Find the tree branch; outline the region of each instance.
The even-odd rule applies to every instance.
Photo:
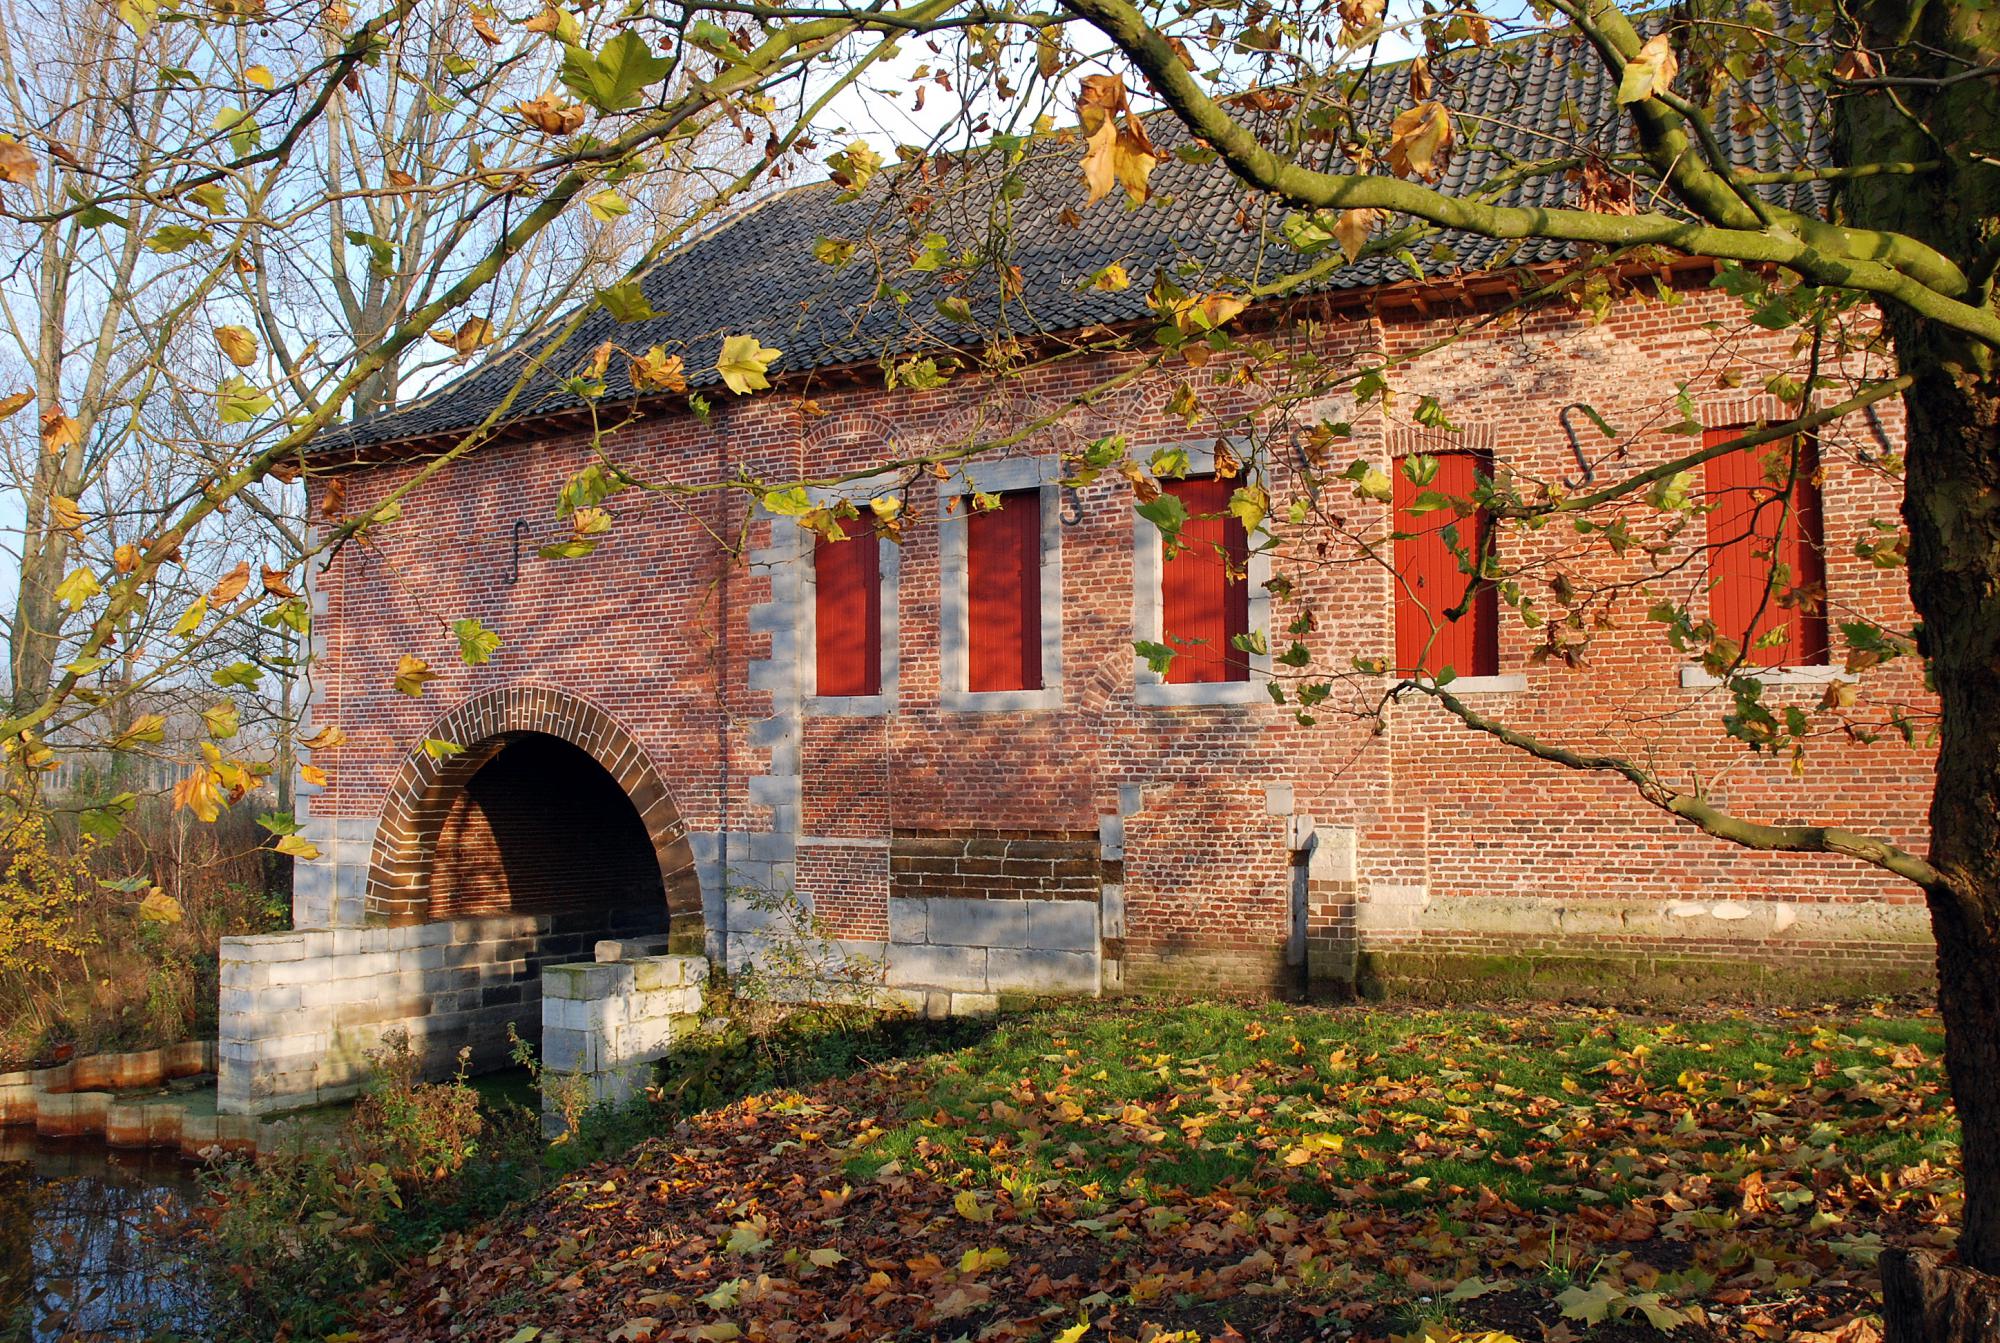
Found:
[[[1711,836],[1745,847],[1772,852],[1826,853],[1854,858],[1907,879],[1928,891],[1945,889],[1945,877],[1926,860],[1882,839],[1836,827],[1768,825],[1733,816],[1696,795],[1673,790],[1639,766],[1619,756],[1581,752],[1554,745],[1480,714],[1440,685],[1410,680],[1392,694],[1406,687],[1430,696],[1469,727],[1546,762],[1582,772],[1614,773],[1630,781],[1644,800]]]

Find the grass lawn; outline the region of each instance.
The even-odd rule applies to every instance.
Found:
[[[1875,1254],[1885,1242],[1947,1245],[1957,1209],[1956,1132],[1944,1094],[1935,1018],[1897,1010],[1647,1017],[1550,1009],[1421,1012],[1202,1003],[1064,1007],[1003,1018],[982,1041],[951,1052],[886,1064],[803,1091],[767,1092],[709,1112],[571,1178],[522,1213],[447,1240],[382,1291],[363,1336],[383,1340],[872,1340],[877,1338],[1188,1343],[1212,1339],[1789,1339],[1804,1343],[1871,1343]]]

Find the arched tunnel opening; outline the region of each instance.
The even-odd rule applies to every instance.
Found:
[[[478,976],[478,1000],[460,1038],[472,1047],[475,1070],[505,1067],[509,1060],[507,1025],[532,1045],[541,1042],[541,973],[547,965],[592,960],[599,939],[666,941],[669,914],[660,856],[639,813],[619,782],[585,750],[554,736],[529,732],[512,737],[468,778],[450,803],[439,829],[430,868],[428,921],[490,931],[492,918],[519,919],[496,933],[480,931],[472,944],[482,948],[479,964],[463,967]]]
[[[585,751],[556,737],[528,733],[509,742],[470,777],[447,813],[437,841],[430,888],[430,917],[435,920],[504,913],[564,915],[619,911],[655,915],[659,930],[665,932],[665,894],[657,855],[638,812],[616,780]]]

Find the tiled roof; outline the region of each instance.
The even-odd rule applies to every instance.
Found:
[[[1021,271],[1019,298],[1000,305],[990,266],[953,286],[949,272],[910,270],[911,242],[924,233],[946,234],[954,251],[988,238],[999,168],[992,152],[961,162],[940,180],[885,168],[859,200],[842,200],[839,188],[826,182],[782,191],[682,247],[642,281],[656,317],[623,325],[598,307],[516,398],[510,420],[575,409],[582,403],[559,387],[607,339],[634,353],[655,345],[683,356],[693,385],[712,384],[722,336],[745,333],[783,351],[772,377],[968,342],[997,326],[1022,337],[1143,318],[1150,279],[1165,266],[1188,291],[1236,288],[1298,269],[1303,259],[1282,240],[1285,203],[1246,190],[1220,162],[1188,162],[1174,154],[1191,139],[1173,116],[1155,113],[1146,122],[1163,160],[1150,179],[1154,198],[1134,210],[1120,192],[1084,209],[1079,144],[1037,139],[1019,167],[1008,260]],[[1453,155],[1439,185],[1448,192],[1477,188],[1512,158],[1550,158],[1590,148],[1603,155],[1630,147],[1629,129],[1600,63],[1578,38],[1552,34],[1453,59],[1445,103],[1485,143]],[[1720,95],[1716,129],[1737,166],[1760,171],[1791,166],[1802,157],[1786,143],[1796,133],[1818,150],[1829,132],[1823,106],[1812,92],[1780,79],[1775,64]],[[321,435],[316,450],[384,444],[471,428],[492,410],[538,342],[533,338],[396,412]],[[1571,245],[1537,240],[1517,244],[1448,232],[1415,249],[1429,274],[1560,260]],[[1412,278],[1403,260],[1377,256],[1330,271],[1311,286],[1320,291],[1363,288]],[[1409,103],[1404,68],[1384,68],[1370,82],[1363,122],[1382,126]],[[1574,205],[1578,185],[1559,173],[1529,179],[1502,201],[1522,205]],[[1765,188],[1767,198],[1796,210],[1822,211],[1818,187]],[[862,243],[850,264],[837,268],[814,258],[813,246],[822,237]],[[1134,283],[1122,292],[1101,292],[1083,283],[1113,261],[1123,263]],[[940,317],[933,300],[951,293],[970,301],[977,323],[957,326]],[[606,374],[608,402],[632,397],[623,358],[613,358]],[[1750,134],[1731,128],[1745,100],[1769,114]],[[931,210],[913,227],[904,212],[912,196],[929,197]],[[1333,147],[1308,147],[1321,167],[1339,169]],[[882,281],[911,293],[905,304],[879,295]]]

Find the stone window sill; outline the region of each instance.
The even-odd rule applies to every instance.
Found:
[[[941,706],[945,712],[964,713],[985,713],[1049,711],[1062,709],[1062,692],[1059,686],[1034,690],[972,692],[968,691],[944,691],[941,697]]]
[[[1135,685],[1135,702],[1143,707],[1182,707],[1248,705],[1270,701],[1269,692],[1263,685],[1254,681],[1175,683],[1142,681]]]
[[[805,697],[804,710],[809,716],[836,717],[875,717],[886,716],[893,711],[893,696],[886,692],[873,695],[857,696],[832,696],[812,695]]]
[[[1810,686],[1853,681],[1858,678],[1841,667],[1818,665],[1765,668],[1747,668],[1738,675],[1757,680],[1767,686]],[[1680,686],[1690,689],[1714,689],[1727,685],[1727,678],[1714,676],[1699,665],[1683,665],[1680,670]]]

